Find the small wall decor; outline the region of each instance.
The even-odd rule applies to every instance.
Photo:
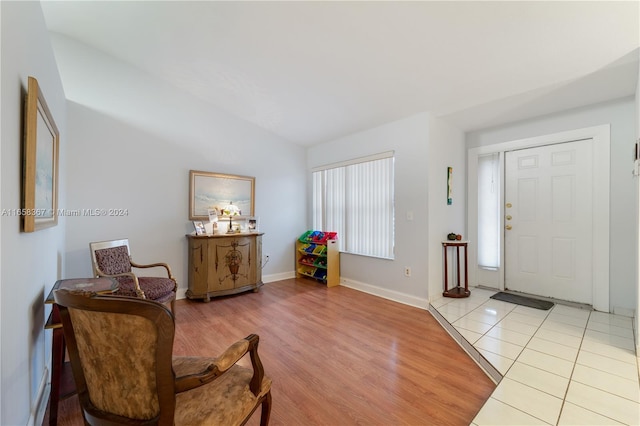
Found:
[[[30,232],[57,225],[58,171],[59,132],[37,81],[34,77],[28,77],[28,84],[25,109],[25,128],[24,132],[22,205],[23,231]]]
[[[447,170],[447,205],[452,205],[452,167],[448,167]]]
[[[190,170],[189,211],[189,220],[209,220],[209,210],[214,209],[223,214],[224,207],[230,204],[237,206],[241,215],[254,215],[255,177],[225,174]]]

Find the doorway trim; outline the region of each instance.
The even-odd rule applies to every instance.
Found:
[[[467,213],[468,220],[467,227],[470,240],[477,240],[478,231],[477,220],[478,193],[477,186],[478,156],[499,153],[499,158],[501,182],[500,187],[500,227],[504,230],[504,157],[506,151],[556,144],[586,139],[593,139],[593,163],[592,167],[593,179],[593,248],[592,252],[593,300],[593,308],[599,311],[610,312],[609,295],[609,253],[610,245],[609,236],[610,222],[609,218],[610,200],[610,125],[607,124],[499,143],[468,149],[467,181],[468,195]],[[472,285],[478,285],[477,245],[469,244],[469,278]],[[498,271],[498,290],[504,290],[504,232],[500,233],[501,253]]]

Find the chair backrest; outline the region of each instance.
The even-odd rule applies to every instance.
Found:
[[[114,240],[89,243],[90,248],[93,272],[94,276],[98,276],[98,268],[104,273],[109,275],[127,272],[131,272],[130,256],[129,243],[128,239]]]
[[[136,298],[82,294],[65,290],[59,290],[54,293],[55,301],[59,308],[75,382],[85,418],[89,424],[98,425],[112,422],[138,424],[144,423],[173,424],[175,407],[175,386],[172,365],[172,350],[175,330],[174,317],[165,306],[151,301]]]

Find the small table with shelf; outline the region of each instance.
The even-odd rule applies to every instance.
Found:
[[[49,425],[55,426],[57,424],[58,406],[59,400],[72,396],[76,391],[70,364],[64,361],[66,347],[62,325],[58,306],[55,304],[54,291],[61,289],[91,291],[100,294],[109,294],[118,290],[118,283],[114,278],[101,277],[99,278],[82,278],[57,280],[45,301],[46,304],[53,304],[51,312],[45,324],[45,329],[51,329],[53,333],[52,338],[52,363],[50,396]]]
[[[443,297],[461,298],[470,296],[470,291],[468,287],[468,273],[467,275],[468,258],[467,253],[468,241],[452,240],[442,241],[442,243],[444,254],[444,288]],[[448,258],[447,253],[449,246],[455,249],[456,256],[457,276],[457,285],[449,290],[448,285]],[[460,277],[461,268],[460,265],[460,247],[464,248],[464,287],[461,286]]]

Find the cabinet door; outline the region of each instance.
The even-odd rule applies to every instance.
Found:
[[[200,295],[205,294],[208,290],[208,286],[207,282],[208,278],[208,266],[209,262],[208,255],[208,241],[205,239],[199,239],[189,238],[189,263],[189,288],[194,295]]]
[[[251,265],[256,259],[252,259],[253,245],[252,243],[253,239],[248,237],[240,237],[236,238],[226,238],[218,240],[213,251],[209,254],[213,256],[209,265],[214,265],[215,275],[208,283],[215,288],[210,288],[211,291],[222,290],[227,290],[244,286],[254,282],[250,280],[255,278],[255,270],[252,271]]]

